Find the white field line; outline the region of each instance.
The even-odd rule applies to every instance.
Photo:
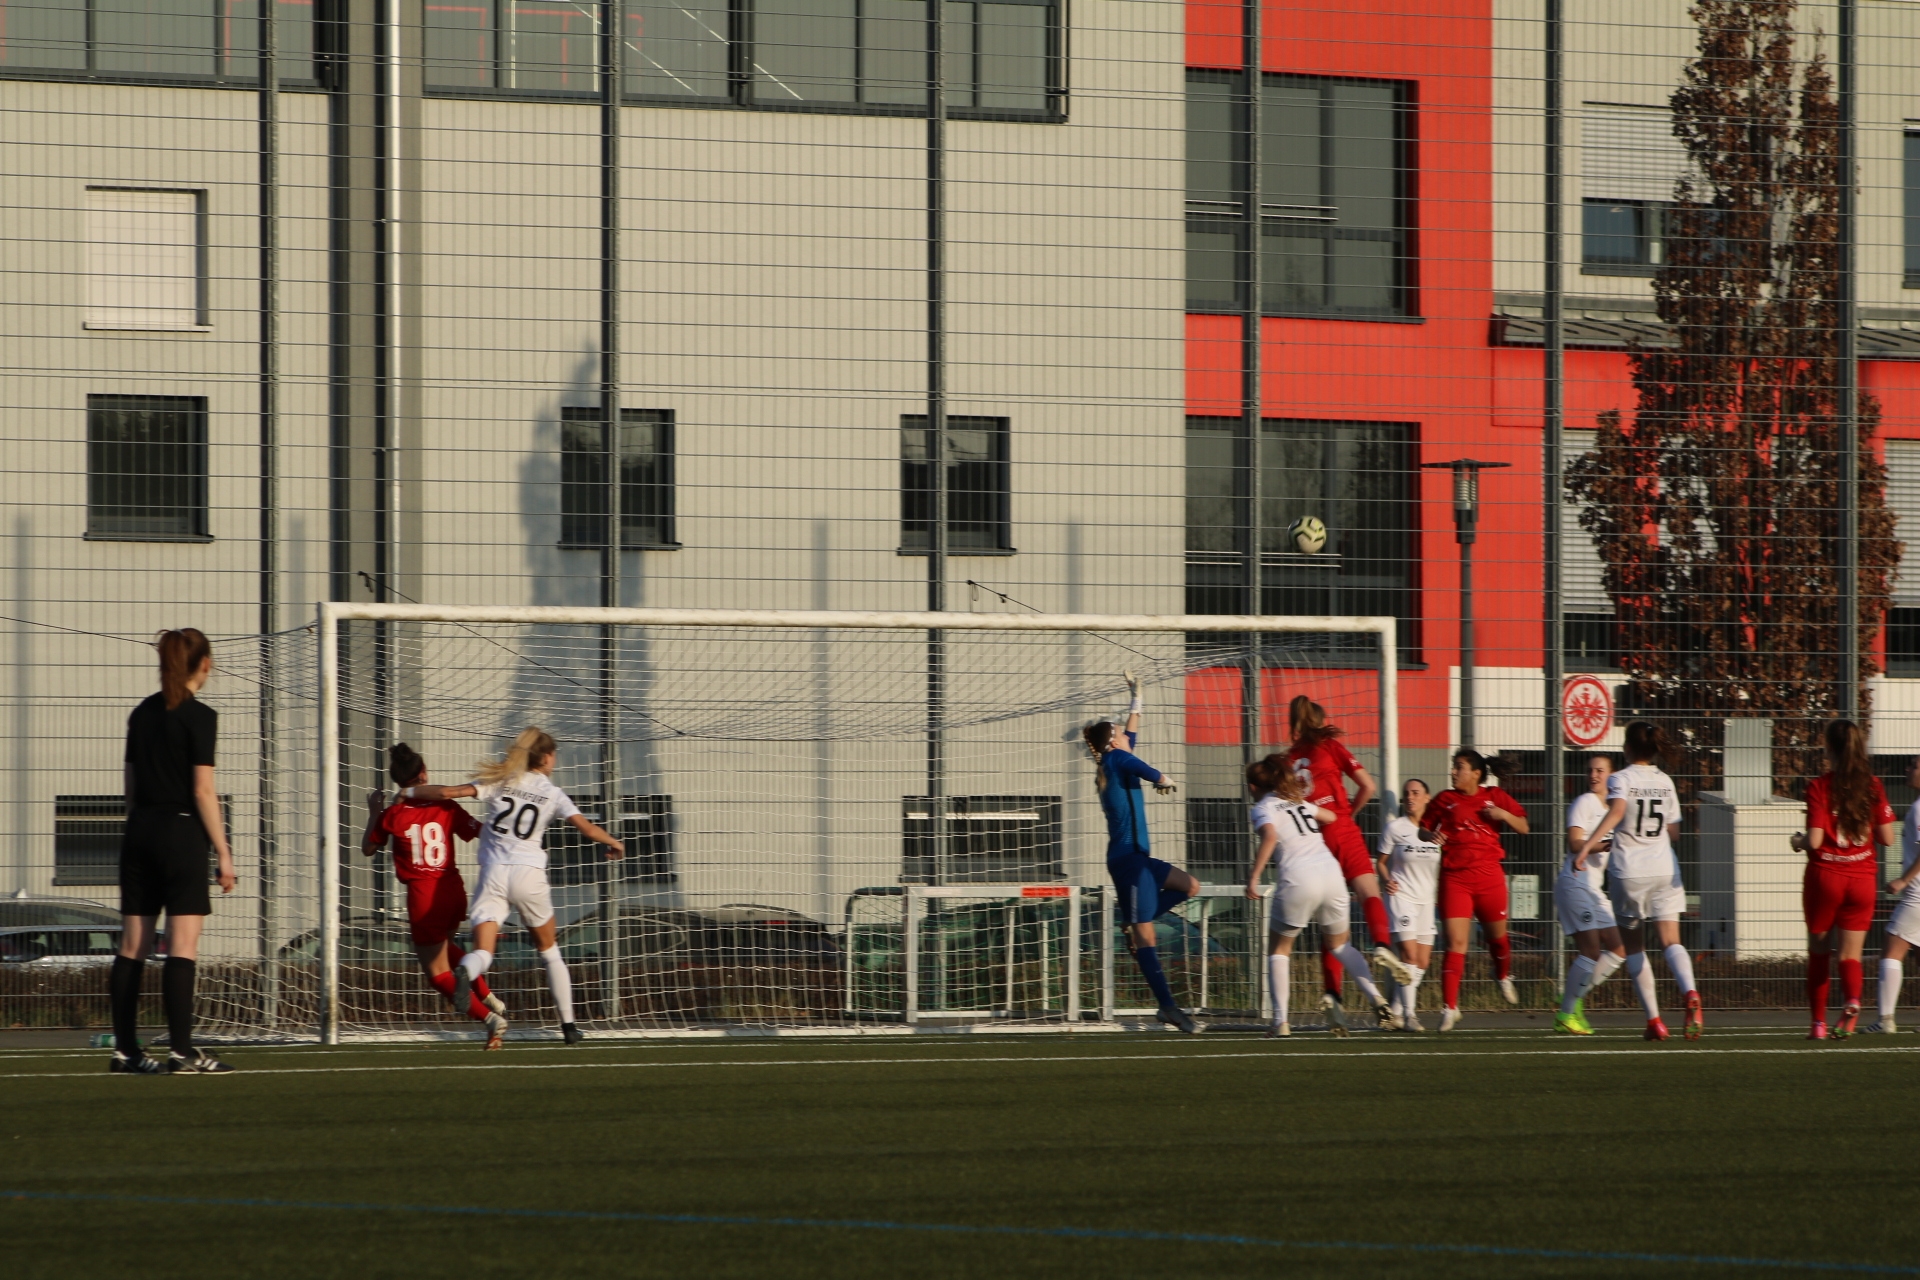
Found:
[[[711,1060],[627,1063],[491,1063],[290,1067],[264,1068],[261,1075],[394,1073],[440,1071],[659,1070],[704,1068],[847,1067],[886,1065],[1052,1064],[1098,1062],[1141,1062],[1164,1058],[1180,1061],[1213,1060],[1384,1057],[1426,1061],[1468,1062],[1490,1058],[1576,1056],[1631,1056],[1650,1061],[1733,1056],[1835,1054],[1831,1048],[1765,1048],[1744,1046],[1696,1053],[1619,1048],[1575,1047],[1560,1049],[1497,1050],[1451,1053],[1437,1051],[1422,1053],[1389,1050],[1303,1051],[1280,1047],[1258,1052],[1206,1052],[1167,1054],[1097,1054],[994,1056],[932,1056],[913,1058],[829,1058],[746,1061]],[[107,1072],[0,1073],[0,1079],[111,1079]],[[1859,1047],[1840,1051],[1845,1057],[1866,1053],[1920,1055],[1920,1045],[1909,1047]]]

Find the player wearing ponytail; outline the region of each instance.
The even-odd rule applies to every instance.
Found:
[[[1808,1039],[1846,1038],[1856,1030],[1863,987],[1862,958],[1866,934],[1871,925],[1878,882],[1878,845],[1894,844],[1898,821],[1870,764],[1864,732],[1853,722],[1838,719],[1827,726],[1824,737],[1830,770],[1806,786],[1807,830],[1793,839],[1809,860],[1803,877],[1803,910],[1809,937],[1807,988],[1812,1023]],[[1837,943],[1844,1003],[1841,1015],[1830,1031],[1826,1019],[1832,955]]]
[[[452,939],[467,913],[467,889],[453,857],[455,839],[472,842],[480,835],[480,825],[464,808],[448,799],[426,802],[408,798],[404,790],[389,805],[382,791],[368,793],[369,820],[362,842],[363,853],[371,859],[391,842],[396,877],[406,886],[411,941],[430,984],[451,1002],[456,980],[451,968],[466,954]],[[491,992],[484,978],[475,981],[464,1013],[487,1026],[487,1049],[499,1049],[508,1026],[504,1004]],[[389,775],[402,789],[416,789],[428,783],[426,763],[406,742],[389,747]]]
[[[1499,837],[1503,828],[1525,835],[1530,829],[1524,808],[1501,788],[1488,784],[1489,765],[1476,750],[1462,748],[1452,756],[1451,788],[1432,797],[1421,823],[1422,838],[1439,843],[1442,849],[1439,894],[1447,944],[1442,973],[1443,1010],[1440,1031],[1451,1032],[1462,1018],[1459,1002],[1473,922],[1477,917],[1504,1000],[1516,1006],[1520,999],[1511,978],[1511,944],[1508,934],[1508,889],[1500,864],[1505,855]]]

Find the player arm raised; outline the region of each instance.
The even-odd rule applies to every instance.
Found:
[[[585,837],[607,847],[606,859],[615,860],[624,857],[624,843],[614,837],[582,814],[574,813],[567,820]]]
[[[1577,850],[1574,866],[1576,871],[1585,870],[1586,860],[1599,845],[1609,837],[1626,815],[1627,803],[1626,798],[1614,798],[1609,803],[1607,814]]]
[[[387,806],[383,790],[375,790],[367,793],[368,821],[362,839],[363,855],[370,858],[376,856],[388,843],[389,836],[380,826]]]
[[[471,784],[446,785],[438,784],[421,784],[400,790],[400,797],[424,804],[445,800],[475,798],[478,794],[478,788]]]

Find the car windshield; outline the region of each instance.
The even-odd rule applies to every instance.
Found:
[[[0,929],[33,928],[92,928],[109,927],[117,929],[122,925],[120,915],[108,909],[90,904],[10,900],[0,899]]]

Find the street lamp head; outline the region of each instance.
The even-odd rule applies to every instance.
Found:
[[[1446,461],[1423,463],[1423,469],[1451,469],[1453,473],[1453,501],[1457,540],[1463,545],[1470,545],[1475,539],[1479,501],[1479,488],[1478,475],[1481,470],[1509,467],[1510,463],[1464,458]]]

